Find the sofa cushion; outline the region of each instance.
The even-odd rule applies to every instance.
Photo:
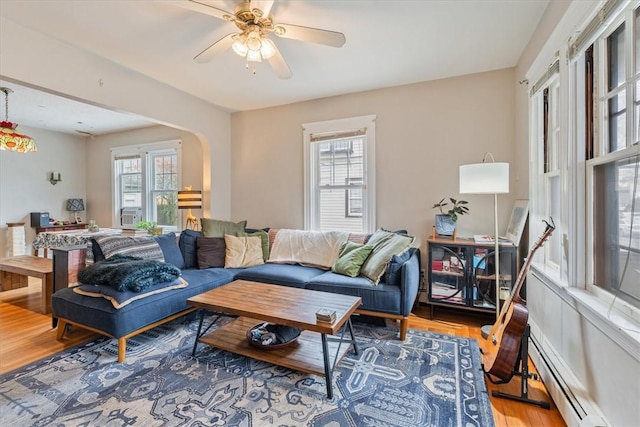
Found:
[[[247,231],[238,233],[238,237],[256,237],[256,236],[261,238],[261,245],[263,256],[263,261],[267,261],[269,258],[270,252],[269,237],[267,231],[263,230],[255,230],[251,231],[247,230]]]
[[[218,268],[201,270],[196,269],[184,270],[182,277],[188,282],[189,286],[164,293],[156,294],[133,302],[119,309],[114,308],[112,304],[103,298],[90,297],[77,294],[70,288],[61,289],[53,294],[51,303],[53,316],[57,318],[64,318],[106,333],[116,338],[122,337],[140,328],[151,324],[190,307],[185,302],[189,298],[228,283],[233,280],[235,271]]]
[[[203,235],[201,232],[187,229],[181,231],[178,244],[184,259],[185,263],[185,268],[198,268],[197,249],[197,238]]]
[[[414,241],[416,237],[386,231],[379,228],[366,243],[373,247],[373,251],[367,259],[361,269],[361,274],[371,280],[374,284],[378,284],[382,276],[386,269],[389,262],[394,255],[399,255],[408,249]]]
[[[401,294],[397,286],[387,284],[382,282],[375,286],[366,278],[361,276],[353,278],[331,272],[324,272],[324,273],[311,279],[305,288],[308,289],[361,297],[362,301],[361,309],[396,314],[400,312],[401,306]]]
[[[267,263],[242,270],[237,273],[236,279],[246,280],[267,283],[277,284],[301,288],[304,288],[310,280],[324,272],[324,270],[316,268],[297,265],[283,264],[273,264]]]
[[[224,264],[225,268],[243,268],[264,264],[262,248],[262,240],[259,236],[245,237],[238,237],[229,235],[225,235],[224,240],[226,248],[225,255],[225,260]]]
[[[185,263],[184,258],[180,249],[174,231],[163,235],[153,237],[159,244],[163,254],[165,262],[172,264],[178,268],[181,269],[185,268]]]
[[[197,266],[201,269],[215,267],[225,267],[225,259],[226,247],[224,238],[214,237],[203,237],[201,236],[196,238],[197,250]]]
[[[246,220],[235,223],[230,221],[225,221],[207,218],[201,218],[202,234],[206,237],[224,237],[224,235],[228,235],[237,236],[239,232],[244,232],[247,222]]]
[[[418,250],[417,248],[411,248],[399,255],[393,255],[390,261],[384,274],[384,281],[388,284],[399,286],[401,282],[401,271],[402,265],[410,259],[414,252]]]
[[[116,255],[130,256],[145,259],[164,261],[164,256],[161,248],[158,242],[151,236],[132,236],[106,235],[97,237],[94,239],[105,259],[109,259]]]
[[[341,247],[338,258],[332,267],[333,272],[351,277],[357,277],[359,274],[362,266],[373,249],[371,246],[346,241]]]
[[[166,282],[151,286],[142,292],[135,292],[127,290],[123,291],[118,291],[111,286],[97,285],[84,285],[76,286],[72,288],[75,293],[87,296],[104,298],[112,303],[115,309],[119,309],[134,301],[160,293],[186,287],[188,284],[184,279],[180,278],[170,282]]]

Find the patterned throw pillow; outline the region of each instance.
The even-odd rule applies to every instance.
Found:
[[[100,236],[95,238],[95,242],[99,245],[101,252],[106,260],[116,255],[130,256],[145,259],[157,260],[164,262],[165,260],[162,250],[158,242],[151,236],[128,236],[109,235],[105,236]]]

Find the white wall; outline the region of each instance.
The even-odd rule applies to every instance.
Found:
[[[158,123],[189,131],[196,135],[202,144],[202,182],[193,185],[203,189],[203,197],[210,202],[203,211],[207,214],[220,218],[228,218],[231,212],[230,203],[230,114],[204,101],[87,52],[73,47],[16,24],[4,18],[0,18],[0,50],[3,58],[0,62],[0,78],[10,81],[67,96],[99,106],[140,115]]]
[[[20,153],[0,150],[0,257],[8,256],[6,222],[25,222],[26,241],[29,254],[30,244],[35,236],[35,229],[31,228],[30,219],[30,212],[49,211],[50,217],[61,220],[71,220],[70,213],[66,211],[67,198],[82,198],[86,200],[86,146],[83,137],[76,136],[34,128],[19,126],[17,130],[32,137],[36,142],[38,151],[31,153]],[[53,186],[49,181],[51,171],[61,172],[62,181]],[[85,212],[81,212],[81,216],[85,219]]]
[[[97,137],[87,145],[87,153],[86,160],[88,173],[86,177],[88,206],[87,217],[95,220],[99,226],[106,227],[116,226],[118,224],[112,224],[112,211],[111,196],[112,192],[111,169],[111,148],[181,139],[182,141],[181,156],[182,154],[181,177],[182,185],[193,185],[193,189],[201,189],[203,172],[203,151],[199,140],[191,133],[164,126],[154,126],[137,130],[114,133]],[[193,210],[194,216],[200,216],[202,210]],[[205,199],[202,204],[207,205],[209,200]]]
[[[404,228],[417,237],[421,247],[425,249],[425,240],[430,234],[436,212],[430,207],[444,197],[459,197],[458,169],[461,164],[480,162],[486,151],[491,151],[497,160],[514,163],[514,69],[496,71],[327,98],[270,108],[232,114],[232,216],[235,221],[246,219],[251,227],[276,227],[303,228],[303,123],[376,114],[376,150],[377,226],[389,229]],[[482,195],[463,195],[470,203],[471,214],[461,218],[458,225],[461,234],[488,233],[493,230],[493,197]],[[512,206],[513,196],[500,196],[501,230],[505,230]]]

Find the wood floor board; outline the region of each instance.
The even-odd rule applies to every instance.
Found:
[[[51,317],[41,313],[41,284],[39,279],[30,278],[28,287],[4,292],[0,292],[0,373],[5,373],[63,350],[96,338],[97,334],[75,327],[62,342],[56,341],[56,332],[51,325]],[[496,427],[522,427],[535,426],[562,427],[567,426],[545,389],[544,385],[541,381],[529,380],[529,398],[551,402],[551,409],[547,410],[533,405],[492,397],[491,401]],[[433,319],[429,319],[429,307],[417,307],[409,318],[409,327],[411,328],[477,339],[481,339],[481,326],[491,321],[491,317],[455,310],[437,309]],[[499,390],[506,393],[519,394],[520,388],[520,379],[515,377],[509,384],[497,385],[487,382],[488,391]],[[534,364],[530,363],[530,371],[536,372]]]

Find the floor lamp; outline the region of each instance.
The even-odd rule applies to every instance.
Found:
[[[459,192],[462,194],[494,194],[494,213],[495,271],[495,291],[496,319],[499,320],[500,308],[499,239],[498,216],[498,194],[504,194],[509,192],[509,163],[495,162],[493,155],[490,153],[485,153],[482,163],[465,165],[461,165],[459,169]],[[492,162],[485,162],[489,156]]]
[[[199,228],[198,219],[192,215],[191,209],[198,209],[202,208],[202,192],[199,190],[192,190],[190,185],[183,190],[178,191],[178,209],[188,209],[186,220],[186,229],[198,230]]]

